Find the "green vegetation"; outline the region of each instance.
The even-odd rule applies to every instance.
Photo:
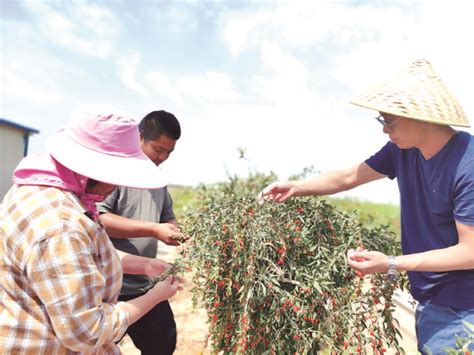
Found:
[[[388,225],[390,230],[394,232],[399,236],[400,234],[400,215],[399,206],[391,204],[384,204],[358,200],[356,199],[326,197],[327,201],[338,209],[352,213],[354,212],[357,214],[360,221],[365,227],[372,228],[381,225]],[[173,186],[168,189],[173,199],[175,211],[177,218],[181,221],[185,214],[193,209],[197,203],[196,196],[197,192],[196,188],[179,186]]]
[[[400,234],[400,207],[392,204],[384,204],[367,201],[361,201],[356,199],[342,198],[327,198],[328,202],[335,206],[338,209],[349,212],[353,212],[357,214],[360,222],[366,227],[371,228],[381,225],[388,225],[390,230],[394,232],[399,236]]]
[[[171,186],[168,188],[173,200],[173,205],[176,216],[178,221],[183,221],[184,215],[190,211],[195,207],[197,202],[196,197],[196,188],[191,187],[179,186]]]

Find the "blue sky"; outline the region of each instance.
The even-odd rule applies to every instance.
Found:
[[[192,184],[212,182],[226,179],[227,174],[245,175],[250,170],[265,172],[275,171],[282,180],[311,165],[320,172],[347,167],[362,161],[379,149],[386,141],[373,111],[362,109],[348,103],[349,99],[377,81],[384,79],[421,57],[429,59],[439,75],[458,99],[473,123],[474,115],[473,85],[474,81],[474,55],[470,49],[474,28],[471,1],[158,1],[144,0],[74,1],[22,1],[4,0],[0,2],[1,86],[0,117],[41,130],[30,139],[30,152],[44,152],[47,134],[66,125],[72,112],[91,106],[108,106],[139,119],[152,110],[163,109],[174,113],[181,122],[183,133],[174,153],[163,166],[172,184]],[[345,194],[369,200],[398,203],[396,184],[385,179]],[[248,161],[238,160],[238,147],[245,148]]]

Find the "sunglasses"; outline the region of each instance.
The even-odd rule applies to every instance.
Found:
[[[399,117],[393,120],[389,121],[388,121],[380,115],[374,118],[385,127],[389,128],[393,126],[399,119]]]

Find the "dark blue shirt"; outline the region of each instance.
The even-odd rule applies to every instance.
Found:
[[[372,169],[393,179],[397,178],[400,193],[402,250],[405,255],[449,247],[458,244],[458,236],[455,221],[468,225],[474,225],[474,137],[466,132],[458,132],[450,140],[436,155],[426,160],[418,149],[401,149],[391,142],[387,143],[381,150],[371,157],[366,162]],[[408,272],[413,297],[419,301],[463,309],[474,308],[474,269],[445,272]]]

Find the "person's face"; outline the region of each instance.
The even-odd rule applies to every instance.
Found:
[[[143,152],[158,166],[165,161],[166,161],[175,148],[176,140],[165,135],[161,135],[157,140],[153,140],[145,141],[142,136],[140,136],[141,146]]]
[[[116,185],[114,185],[102,182],[96,182],[93,186],[89,186],[86,188],[86,192],[88,193],[100,195],[104,197],[104,198],[114,191]]]
[[[389,136],[390,140],[400,148],[402,149],[406,149],[418,146],[419,141],[421,137],[420,134],[420,129],[423,124],[423,122],[386,113],[380,113],[385,123],[383,127],[383,132]]]

